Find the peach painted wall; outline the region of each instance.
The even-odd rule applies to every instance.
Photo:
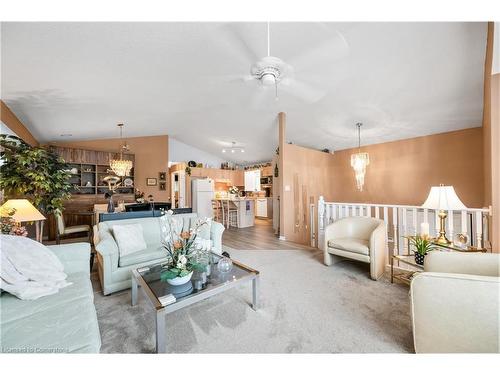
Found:
[[[334,191],[333,199],[342,202],[355,202],[393,204],[418,205],[424,203],[431,186],[442,184],[454,186],[457,193],[466,206],[473,208],[483,207],[484,194],[483,169],[483,148],[482,127],[463,130],[362,147],[361,151],[369,153],[370,161],[365,178],[365,186],[362,192],[356,191],[354,173],[350,165],[350,155],[357,150],[350,149],[334,152],[334,166],[331,172]]]
[[[483,141],[482,128],[472,128],[463,130],[362,147],[362,151],[370,153],[370,161],[365,178],[365,187],[361,193],[356,189],[354,173],[350,165],[350,155],[358,149],[337,150],[333,155],[293,145],[285,145],[284,170],[283,174],[284,218],[282,222],[286,239],[305,244],[309,243],[309,223],[308,202],[316,202],[320,195],[324,195],[327,201],[417,205],[421,205],[426,198],[431,186],[442,184],[453,185],[465,205],[472,208],[483,207],[484,193],[483,170]]]
[[[167,179],[167,191],[159,191],[159,185],[155,186],[146,186],[146,178],[150,177],[158,179],[159,171],[168,172],[168,135],[161,136],[138,137],[126,138],[127,143],[130,147],[130,153],[135,154],[135,163],[134,167],[135,173],[135,184],[138,189],[145,192],[146,197],[151,193],[156,201],[169,201],[170,196],[169,189],[169,182]],[[68,147],[79,148],[98,151],[110,151],[117,152],[123,141],[119,139],[103,139],[99,140],[95,140],[67,142],[55,142],[50,144]]]
[[[320,195],[324,195],[325,199],[331,201],[334,197],[334,186],[331,182],[333,178],[332,173],[335,164],[333,156],[330,154],[294,145],[284,144],[284,152],[279,156],[284,155],[282,172],[281,175],[283,187],[283,204],[284,214],[282,217],[282,232],[287,240],[304,244],[309,244],[310,238],[310,211],[309,207],[310,203],[316,203]]]

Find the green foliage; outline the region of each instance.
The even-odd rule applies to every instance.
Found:
[[[70,175],[66,170],[70,168],[59,156],[42,147],[32,147],[16,136],[0,134],[0,157],[4,160],[0,168],[0,187],[7,197],[26,197],[41,211],[47,215],[57,210],[62,210],[64,201],[70,197],[71,185],[69,181]]]
[[[417,236],[407,237],[409,239],[410,243],[410,244],[414,246],[415,250],[418,254],[424,255],[428,252],[434,250],[436,247],[430,240],[428,237],[425,237],[418,235]]]

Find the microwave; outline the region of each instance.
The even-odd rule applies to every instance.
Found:
[[[268,185],[272,184],[272,177],[268,176],[270,177],[261,177],[260,180],[260,184],[263,185]]]

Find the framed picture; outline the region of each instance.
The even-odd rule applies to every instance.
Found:
[[[148,185],[146,186],[156,186],[157,184],[157,179],[155,178],[147,178],[146,184]]]
[[[164,181],[160,181],[159,184],[159,190],[161,191],[165,191],[166,189],[166,182]]]
[[[166,181],[166,172],[159,172],[159,180],[162,181]]]

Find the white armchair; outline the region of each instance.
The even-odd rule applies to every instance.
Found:
[[[330,224],[325,228],[324,245],[324,263],[328,266],[348,258],[364,262],[370,264],[370,275],[373,280],[377,280],[384,274],[387,261],[387,234],[386,225],[384,221],[378,219],[366,217],[347,217],[349,218],[340,219]]]
[[[411,304],[413,331],[415,351],[421,353],[500,353],[500,254],[465,253],[433,251],[425,257],[424,272],[414,277],[411,284]]]

